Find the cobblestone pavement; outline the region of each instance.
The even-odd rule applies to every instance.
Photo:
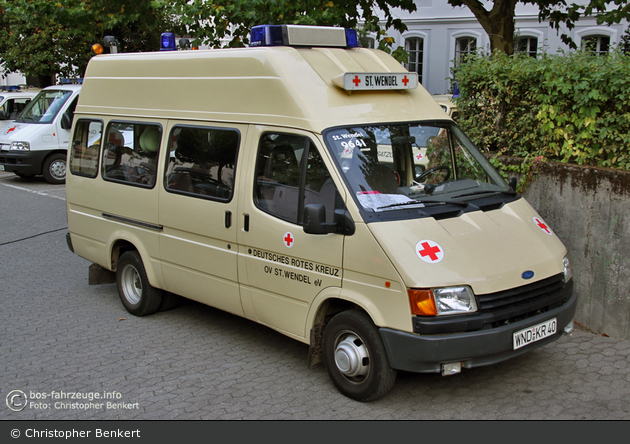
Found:
[[[71,253],[66,246],[65,188],[47,184],[40,178],[21,180],[10,174],[0,172],[0,258],[0,354],[2,358],[0,384],[0,420],[54,419],[246,419],[255,420],[278,419],[397,419],[527,419],[630,419],[630,342],[579,331],[552,344],[498,365],[468,370],[453,377],[400,373],[391,394],[378,401],[364,404],[350,400],[336,391],[323,367],[307,368],[307,346],[252,322],[194,302],[186,302],[177,309],[142,318],[130,316],[121,305],[114,285],[88,286],[88,262]],[[30,399],[24,411],[11,411],[5,404],[6,396],[19,389]],[[70,399],[71,392],[83,397],[102,395],[110,399]],[[71,408],[72,402],[92,408]]]

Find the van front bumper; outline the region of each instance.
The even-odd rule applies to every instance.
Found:
[[[500,327],[468,332],[430,335],[422,335],[404,332],[387,328],[381,328],[380,332],[386,349],[391,367],[400,370],[423,373],[440,373],[442,364],[461,362],[463,367],[468,368],[494,364],[514,357],[550,343],[560,338],[563,334],[565,327],[572,322],[576,310],[577,300],[577,293],[573,292],[569,300],[560,306],[538,315]],[[513,337],[514,333],[553,318],[557,319],[557,332],[553,335],[527,345],[516,350],[513,349]]]
[[[50,150],[40,151],[10,151],[2,150],[0,153],[0,165],[4,171],[11,172],[28,176],[41,174],[42,170],[42,165],[45,158],[51,151]]]

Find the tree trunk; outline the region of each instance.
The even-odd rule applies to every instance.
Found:
[[[515,14],[516,0],[494,0],[494,6],[490,11],[486,10],[483,4],[477,0],[461,0],[461,3],[467,6],[475,16],[488,35],[490,40],[490,51],[499,50],[509,55],[513,54],[514,50],[514,40],[515,24],[514,20]]]

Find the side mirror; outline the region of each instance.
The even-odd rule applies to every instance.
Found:
[[[71,129],[72,125],[72,120],[73,120],[72,116],[68,113],[63,113],[61,117],[61,120],[60,124],[62,129],[67,130]]]
[[[355,231],[355,224],[348,212],[342,209],[335,211],[333,223],[326,223],[326,211],[324,206],[320,204],[310,204],[305,206],[304,211],[304,216],[303,229],[306,234],[324,234],[333,233],[347,235],[353,235]]]
[[[517,183],[517,179],[516,177],[512,177],[509,181],[509,185],[512,190],[515,191],[516,191]]]

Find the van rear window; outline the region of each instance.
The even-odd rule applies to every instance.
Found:
[[[94,178],[97,174],[103,124],[101,121],[82,119],[77,122],[72,143],[72,147],[69,161],[71,174]]]
[[[170,192],[189,195],[196,197],[229,201],[233,196],[236,161],[240,136],[238,131],[230,129],[184,126],[175,126],[171,132],[166,172],[164,181],[166,190]]]

